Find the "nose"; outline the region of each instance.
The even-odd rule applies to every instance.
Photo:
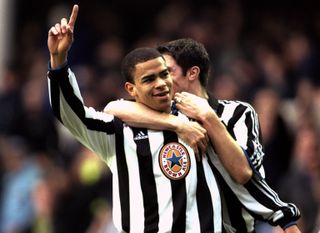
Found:
[[[166,86],[167,86],[167,84],[164,79],[160,78],[161,77],[157,77],[156,82],[155,84],[156,88],[160,88]]]

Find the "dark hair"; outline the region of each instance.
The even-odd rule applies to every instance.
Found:
[[[184,39],[179,39],[168,42],[162,44],[157,47],[158,51],[163,54],[168,54],[174,58],[176,62],[182,69],[184,76],[190,68],[197,65],[200,69],[200,82],[203,87],[207,87],[208,80],[210,73],[210,59],[208,53],[205,48],[203,44],[194,40],[190,38],[182,38]]]
[[[135,70],[137,64],[140,63],[160,57],[164,59],[162,55],[159,51],[154,48],[150,48],[142,47],[143,48],[139,48],[135,49],[127,54],[122,61],[121,68],[121,72],[124,78],[129,82],[134,83],[134,79],[133,74]]]

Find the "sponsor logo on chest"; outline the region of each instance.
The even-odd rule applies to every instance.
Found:
[[[181,144],[177,142],[170,142],[172,143],[165,144],[161,149],[159,155],[159,163],[161,170],[166,177],[172,180],[177,180],[182,179],[187,176],[188,173],[190,169],[191,163],[189,154],[187,149]]]

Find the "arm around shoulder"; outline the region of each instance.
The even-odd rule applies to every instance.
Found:
[[[198,123],[183,119],[174,115],[166,113],[162,113],[155,111],[140,103],[124,100],[119,100],[117,101],[112,101],[105,107],[104,112],[111,114],[119,118],[130,126],[147,128],[155,130],[168,130],[176,132],[181,139],[193,148],[198,159],[200,159],[199,150],[205,152],[208,144],[207,133],[205,129]]]
[[[104,109],[105,113],[111,114],[119,118],[130,126],[148,128],[156,130],[169,130],[176,131],[181,123],[179,119],[175,116],[170,114],[158,112],[153,110],[141,103],[120,99],[122,100],[118,100],[110,102],[108,104]]]
[[[220,120],[214,111],[211,111],[211,113],[207,114],[201,121],[203,125],[206,129],[216,152],[225,168],[236,183],[240,184],[244,184],[248,182],[252,176],[253,172],[247,159],[247,158],[239,144],[235,141],[227,130],[224,124]]]

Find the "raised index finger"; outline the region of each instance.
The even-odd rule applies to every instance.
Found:
[[[75,21],[76,21],[79,9],[79,6],[78,5],[74,5],[72,11],[71,15],[70,16],[68,24],[71,28],[72,31],[74,29]]]

